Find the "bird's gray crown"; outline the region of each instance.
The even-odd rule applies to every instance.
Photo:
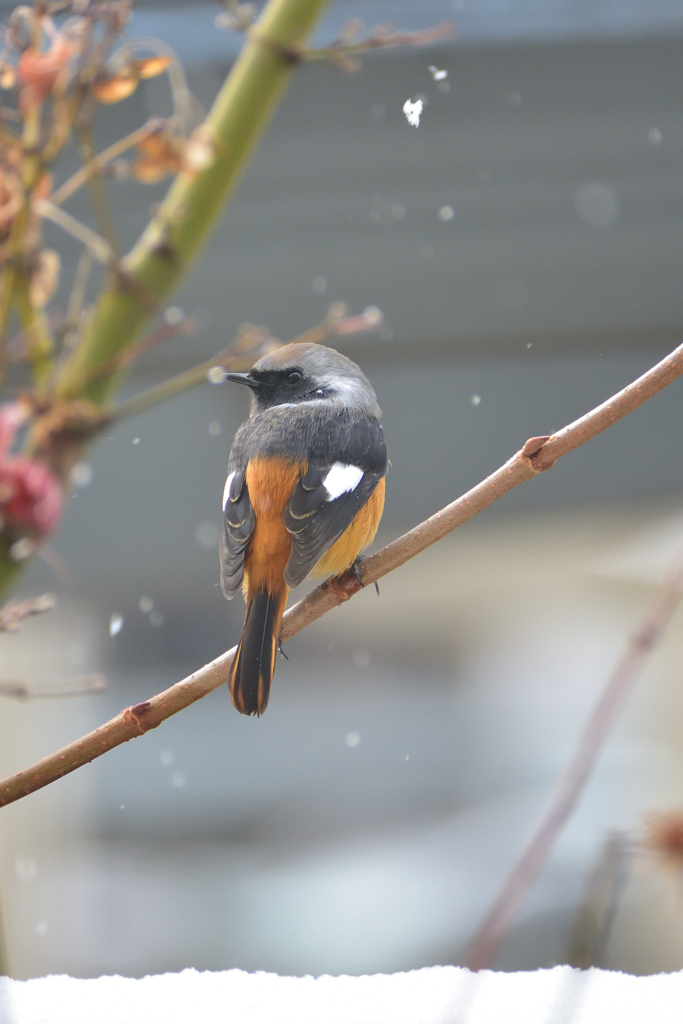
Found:
[[[251,415],[276,406],[306,404],[311,403],[333,405],[354,410],[379,420],[381,413],[373,388],[357,364],[332,348],[312,343],[294,343],[282,347],[261,358],[247,375],[239,375],[252,391],[252,406]]]

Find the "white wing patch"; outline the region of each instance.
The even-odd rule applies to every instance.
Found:
[[[236,471],[232,471],[227,478],[224,489],[223,496],[223,510],[225,511],[229,498],[230,491],[230,487]]]
[[[364,474],[362,469],[353,465],[336,462],[331,467],[323,481],[323,485],[327,492],[326,501],[332,501],[344,493],[352,491],[358,486]]]

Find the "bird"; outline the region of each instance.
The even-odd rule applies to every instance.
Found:
[[[251,412],[233,439],[223,497],[223,528],[220,535],[220,581],[223,594],[229,601],[242,589],[246,605],[244,624],[228,682],[233,705],[241,714],[261,716],[267,707],[279,644],[280,628],[290,588],[296,587],[308,576],[338,576],[357,564],[361,551],[373,541],[384,509],[387,454],[377,397],[370,383],[357,364],[328,346],[302,342],[285,345],[259,359],[248,373],[226,372],[226,379],[251,389]]]

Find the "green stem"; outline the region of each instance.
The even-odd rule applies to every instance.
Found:
[[[28,285],[22,277],[17,276],[15,283],[15,298],[16,304],[26,336],[28,356],[32,366],[35,385],[38,392],[44,390],[50,378],[53,368],[53,342],[44,316],[41,311],[33,306],[30,300]]]
[[[131,344],[138,337],[150,315],[150,303],[160,304],[176,285],[200,249],[242,173],[283,92],[296,63],[293,56],[305,43],[328,0],[270,0],[219,94],[205,123],[215,142],[215,158],[208,168],[193,175],[181,173],[176,179],[162,205],[131,252],[122,261],[120,274],[113,276],[98,302],[90,328],[72,359],[65,366],[56,385],[59,394],[67,398],[82,396],[77,383],[83,380],[83,371],[101,363]],[[121,374],[115,373],[89,384],[84,396],[100,404],[108,404],[115,391]]]
[[[25,562],[12,559],[9,554],[9,549],[11,545],[11,540],[5,535],[0,535],[0,593],[5,593],[13,584],[25,566]]]

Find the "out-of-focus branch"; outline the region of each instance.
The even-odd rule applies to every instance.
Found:
[[[106,264],[113,262],[115,258],[115,253],[106,239],[48,200],[38,199],[33,202],[34,211],[42,217],[51,221],[87,247],[98,260]]]
[[[359,578],[350,571],[340,578],[329,579],[287,612],[282,623],[281,640],[289,639],[328,611],[352,597],[362,587],[377,580],[420,553],[524,481],[553,466],[557,458],[565,455],[631,412],[683,374],[683,345],[609,400],[553,435],[529,439],[523,448],[494,473],[444,509],[360,563]],[[237,648],[233,648],[175,685],[151,698],[124,710],[102,726],[28,768],[0,781],[0,806],[11,803],[47,785],[115,747],[160,725],[163,721],[207,695],[225,683]],[[645,623],[629,646],[628,666],[633,658],[638,668],[677,603],[683,574],[683,562],[670,583],[662,590]],[[601,701],[597,726],[588,729],[575,772],[585,772],[592,763],[592,746],[598,736],[598,750],[613,705],[618,708],[622,695],[616,684]]]
[[[139,414],[156,405],[183,392],[206,382],[219,383],[224,370],[248,370],[259,357],[280,344],[270,336],[269,332],[264,332],[256,340],[256,347],[247,352],[239,352],[233,343],[209,359],[125,401],[118,404],[107,420],[108,424],[126,419]],[[219,380],[211,381],[211,375],[214,370],[219,370]],[[253,331],[263,331],[256,327]]]
[[[157,130],[163,122],[158,118],[152,118],[145,125],[120,139],[96,156],[89,160],[54,192],[49,198],[54,205],[59,205],[64,202],[89,180],[93,174],[100,173],[108,164]]]
[[[246,324],[244,329],[235,341],[211,358],[119,404],[113,411],[107,423],[129,418],[159,403],[206,382],[214,369],[236,371],[249,369],[255,361],[281,344],[267,329]],[[348,316],[346,307],[340,303],[334,303],[324,321],[294,339],[291,343],[300,342],[319,343],[332,336],[375,330],[383,323],[381,311],[372,307],[355,316]]]
[[[165,323],[142,338],[133,345],[120,351],[98,366],[91,367],[88,371],[84,371],[81,386],[84,389],[91,383],[99,378],[119,371],[171,338],[181,335],[188,335],[194,333],[199,327],[199,320],[192,316],[185,316],[176,323]]]
[[[475,972],[490,966],[508,930],[516,912],[542,868],[556,839],[577,804],[610,731],[625,701],[641,674],[653,649],[669,622],[681,599],[683,591],[683,549],[681,549],[665,577],[657,588],[638,627],[629,639],[579,740],[577,747],[558,784],[549,806],[505,882],[471,945],[465,965]]]
[[[425,30],[410,32],[397,32],[385,26],[379,26],[373,29],[365,39],[356,39],[364,27],[363,22],[357,19],[351,19],[345,26],[340,36],[326,47],[302,49],[299,54],[301,59],[309,61],[324,61],[343,71],[353,73],[360,69],[359,56],[374,49],[402,46],[415,46],[430,45],[452,36],[456,30],[451,22],[444,22]]]
[[[78,131],[79,149],[84,168],[90,166],[91,170],[87,177],[87,182],[90,192],[92,206],[100,233],[106,240],[108,245],[117,260],[120,255],[120,247],[115,227],[112,218],[108,200],[102,176],[102,171],[97,156],[91,130],[87,127],[83,127]]]
[[[46,613],[53,609],[55,605],[55,597],[51,594],[45,594],[38,597],[18,602],[9,602],[0,609],[0,633],[17,631],[21,621],[28,617]]]
[[[7,681],[0,681],[0,697],[12,698],[23,701],[41,699],[60,699],[101,694],[107,687],[107,682],[105,677],[99,674],[92,674],[81,678],[77,678],[64,684],[49,686],[38,686],[34,683],[25,680]]]

